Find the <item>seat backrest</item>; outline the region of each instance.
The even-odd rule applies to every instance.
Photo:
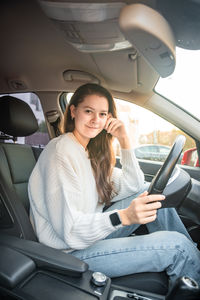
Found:
[[[36,162],[35,154],[31,146],[27,145],[12,143],[0,142],[0,231],[26,239],[37,240],[29,219],[29,201],[27,188],[29,177]],[[10,96],[4,96],[0,98],[0,130],[6,134],[11,136],[15,139],[20,136],[26,136],[35,132],[38,128],[37,121],[30,107],[23,101]]]

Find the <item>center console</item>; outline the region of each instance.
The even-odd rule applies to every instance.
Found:
[[[180,280],[170,292],[168,297],[148,292],[143,291],[112,284],[111,279],[101,273],[88,270],[88,265],[73,256],[40,244],[35,242],[22,240],[17,238],[0,234],[0,298],[4,300],[14,300],[18,299],[25,300],[60,300],[64,299],[77,300],[123,300],[127,299],[144,300],[154,300],[199,299],[199,289],[195,282],[186,278],[184,282]],[[197,298],[192,298],[189,296],[198,294]],[[185,294],[189,298],[184,298]]]

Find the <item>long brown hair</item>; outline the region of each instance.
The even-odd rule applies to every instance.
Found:
[[[111,199],[114,194],[113,185],[111,181],[111,176],[113,168],[115,164],[115,157],[112,145],[112,141],[113,139],[112,135],[107,133],[106,130],[102,130],[95,138],[91,138],[87,146],[87,148],[96,183],[97,191],[100,198],[100,202],[109,205]],[[71,116],[70,106],[73,105],[76,107],[82,102],[83,102],[85,97],[89,95],[97,95],[105,97],[108,101],[108,105],[109,107],[108,112],[115,118],[117,117],[116,108],[113,98],[110,92],[102,86],[95,84],[88,83],[79,87],[75,92],[72,97],[67,108],[66,108],[62,122],[60,127],[61,133],[73,132],[75,126],[74,121]]]

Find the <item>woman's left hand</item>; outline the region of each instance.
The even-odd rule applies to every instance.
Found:
[[[109,117],[111,118],[108,118],[104,128],[107,132],[108,133],[109,133],[115,137],[118,138],[122,137],[127,136],[124,124],[123,123],[123,122],[115,118]]]
[[[118,139],[121,146],[121,147],[125,148],[129,148],[129,141],[124,124],[122,121],[111,117],[107,119],[104,129],[113,136],[117,138]]]

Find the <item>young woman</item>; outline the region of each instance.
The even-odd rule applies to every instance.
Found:
[[[40,242],[52,247],[70,252],[75,256],[88,263],[91,270],[100,271],[111,277],[121,276],[141,272],[159,272],[166,270],[172,281],[181,276],[185,275],[190,276],[200,282],[200,252],[196,249],[179,217],[174,209],[161,209],[161,202],[165,200],[163,195],[149,195],[145,191],[144,176],[135,157],[133,149],[131,149],[128,137],[123,123],[117,119],[115,104],[111,95],[105,88],[95,84],[87,84],[78,88],[72,97],[64,115],[62,130],[62,135],[50,141],[40,156],[29,180],[29,193],[31,209],[31,215],[36,233]],[[122,169],[115,168],[115,159],[112,148],[112,138],[117,138],[121,147],[121,159]],[[146,224],[150,234],[140,236],[130,236],[141,224]],[[102,209],[110,204],[114,203],[106,211]]]

